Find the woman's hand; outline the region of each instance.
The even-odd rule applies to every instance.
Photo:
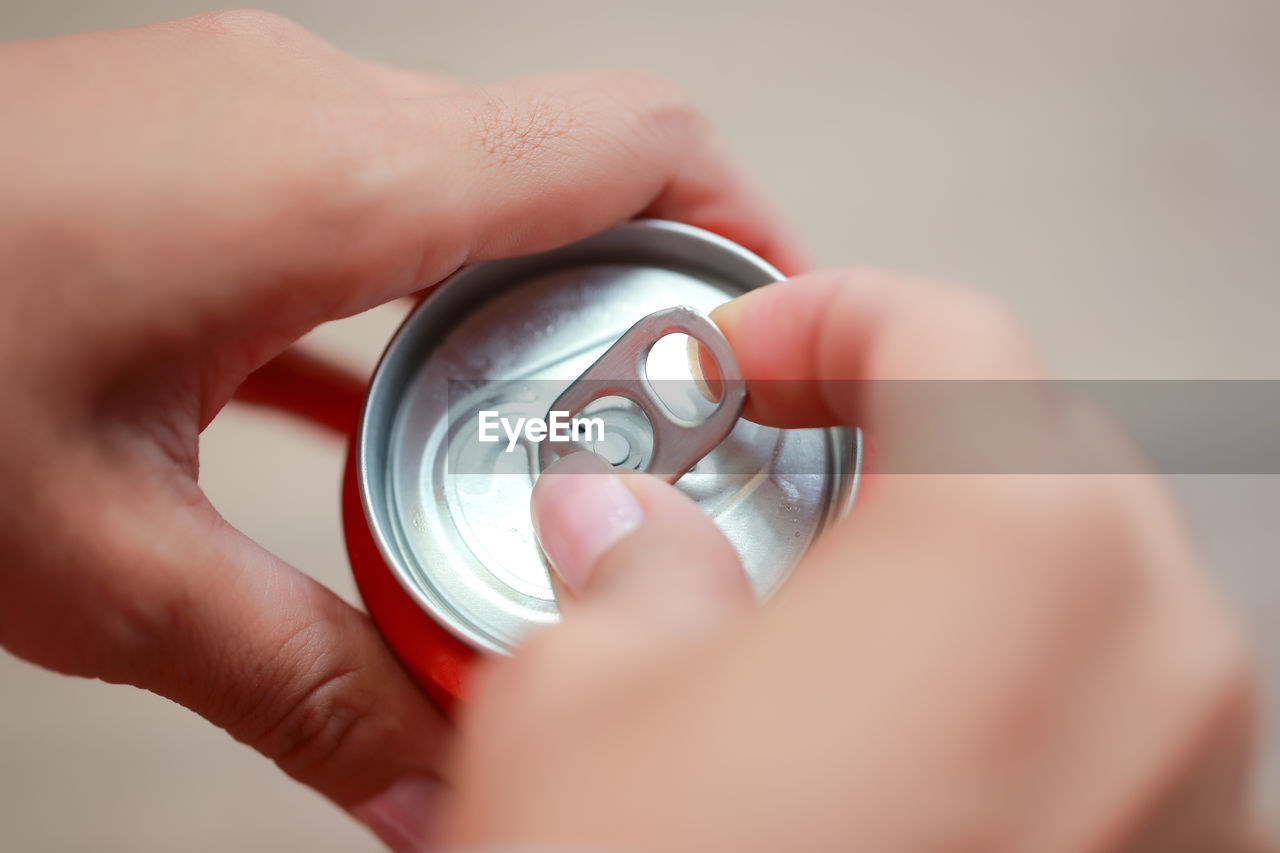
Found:
[[[388,841],[409,846],[424,824],[449,729],[383,644],[367,618],[224,523],[197,486],[198,436],[246,376],[314,326],[434,284],[466,262],[541,250],[588,235],[644,212],[715,228],[787,266],[797,263],[774,220],[680,92],[661,80],[633,71],[556,76],[478,87],[356,60],[283,20],[260,12],[215,13],[159,26],[0,46],[0,357],[5,368],[0,393],[0,643],[21,657],[58,671],[139,685],[187,705],[374,826]]]
[[[559,626],[534,637],[514,658],[490,663],[466,718],[445,815],[449,838],[463,844],[546,844],[548,849],[890,851],[1244,850],[1246,771],[1253,699],[1251,666],[1236,625],[1204,578],[1160,482],[1144,474],[873,474],[852,512],[816,544],[769,607],[755,608],[733,550],[707,517],[676,490],[649,476],[619,475],[591,454],[574,454],[549,469],[534,486],[533,513],[541,544],[576,597]],[[1003,309],[968,291],[867,272],[811,274],[744,295],[714,313],[749,381],[748,417],[778,426],[861,425],[881,461],[907,462],[920,450],[918,422],[884,380],[1034,380],[1042,375],[1028,344]],[[1142,467],[1121,439],[1067,401],[1048,398],[1025,409],[1020,433],[1122,473]]]

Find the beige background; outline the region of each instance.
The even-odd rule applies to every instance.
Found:
[[[1013,303],[1062,374],[1075,377],[1280,377],[1280,345],[1273,331],[1280,308],[1280,5],[1268,0],[1009,2],[665,2],[284,1],[267,4],[355,53],[485,80],[541,70],[623,64],[655,68],[685,83],[772,192],[824,264],[869,263],[965,279],[989,287]],[[136,690],[56,677],[0,655],[0,848],[15,850],[370,850],[376,847],[359,829],[252,753],[180,708]],[[342,448],[317,432],[234,407],[214,421],[203,442],[204,484],[226,516],[276,551],[350,596],[336,509]],[[1271,694],[1280,680],[1280,584],[1275,580],[1280,477],[1182,477],[1175,481],[1213,570],[1253,625]],[[200,11],[206,5],[189,0],[6,0],[0,11],[0,38],[16,39],[152,21]],[[319,330],[317,340],[369,366],[397,321],[385,310]],[[1273,796],[1280,787],[1275,750],[1268,747],[1262,787]]]

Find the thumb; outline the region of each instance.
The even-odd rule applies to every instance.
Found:
[[[605,610],[629,617],[614,622],[639,626],[648,633],[666,636],[700,633],[716,625],[754,600],[736,551],[714,523],[691,499],[657,477],[616,470],[597,455],[581,451],[557,460],[539,477],[532,494],[532,516],[537,537],[551,565],[575,599],[564,606],[568,618],[586,609]]]

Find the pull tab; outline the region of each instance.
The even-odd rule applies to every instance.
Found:
[[[746,386],[726,338],[708,318],[691,308],[682,306],[654,312],[632,326],[552,403],[549,412],[563,412],[573,417],[598,398],[620,396],[634,403],[647,417],[652,434],[652,446],[647,462],[642,469],[673,483],[726,438],[740,417],[746,395]],[[672,333],[684,333],[704,347],[716,364],[720,379],[720,397],[713,412],[696,423],[675,416],[656,394],[646,370],[647,359],[656,342]],[[544,469],[560,456],[584,448],[580,444],[543,442],[539,446],[539,468]]]

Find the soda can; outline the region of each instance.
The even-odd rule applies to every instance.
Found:
[[[846,428],[780,430],[738,419],[740,381],[726,343],[704,315],[725,301],[783,277],[768,262],[724,238],[682,223],[638,219],[563,248],[529,256],[485,262],[462,269],[430,292],[394,335],[372,378],[349,454],[343,500],[344,528],[354,576],[369,613],[409,671],[446,709],[463,696],[467,669],[477,654],[509,654],[529,632],[559,620],[549,568],[537,544],[528,508],[533,481],[550,458],[546,444],[537,443],[560,402],[574,398],[589,427],[599,420],[604,429],[571,443],[598,452],[612,463],[663,474],[704,509],[735,546],[756,597],[764,599],[777,589],[814,539],[852,506],[861,465],[861,435]],[[722,375],[712,395],[654,390],[668,370],[689,384],[686,350],[663,345],[681,331],[711,350]],[[530,427],[513,434],[511,422]]]

